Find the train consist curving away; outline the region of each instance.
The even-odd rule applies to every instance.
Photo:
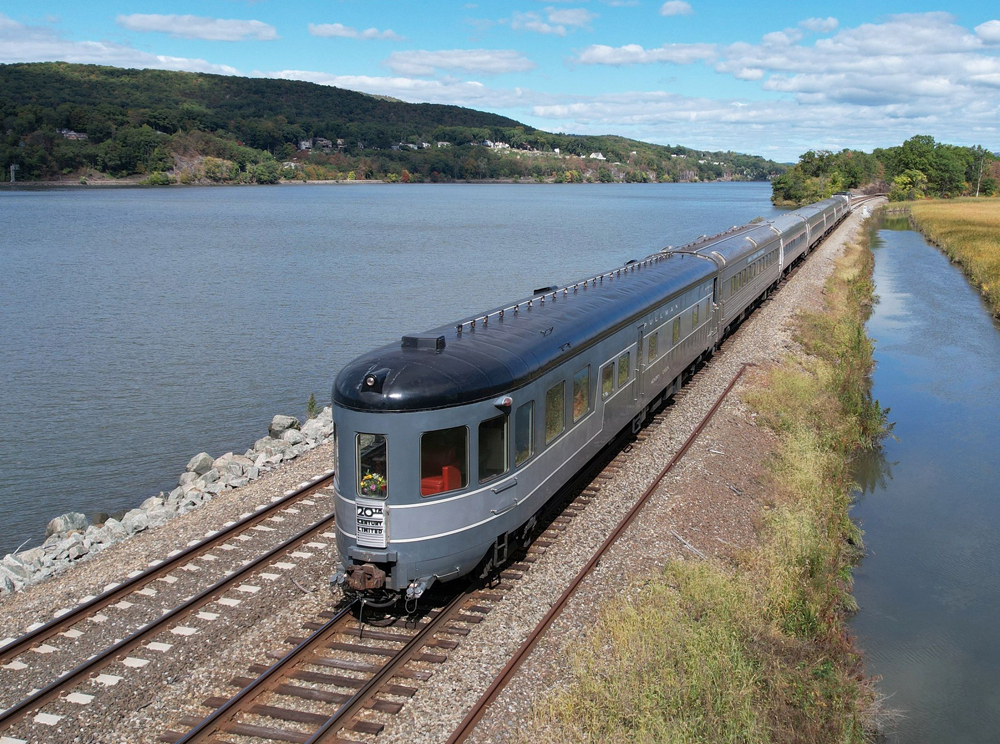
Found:
[[[750,225],[676,249],[670,248],[602,274],[564,286],[538,289],[529,299],[411,337],[359,357],[340,371],[334,386],[337,545],[342,561],[330,584],[383,608],[404,598],[412,603],[436,582],[446,582],[504,561],[509,548],[532,532],[537,514],[556,493],[627,425],[637,429],[650,410],[679,390],[687,372],[708,356],[777,285],[782,277],[850,213],[850,196],[840,194],[763,223]]]

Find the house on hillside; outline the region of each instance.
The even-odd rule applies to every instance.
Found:
[[[84,141],[88,141],[88,134],[77,132],[73,130],[63,128],[56,131],[66,140]]]
[[[438,148],[450,147],[452,143],[445,141],[438,141],[436,144]]]
[[[327,151],[331,150],[333,146],[333,142],[328,139],[320,137],[314,137],[313,140],[313,146],[320,149]]]
[[[589,155],[589,158],[602,161],[606,160],[605,156],[600,152],[594,152]]]
[[[304,139],[299,142],[299,151],[308,151],[312,149],[313,145],[311,139]]]

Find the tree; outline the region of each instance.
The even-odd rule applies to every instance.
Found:
[[[926,175],[921,171],[914,169],[908,169],[896,177],[893,181],[892,187],[889,194],[890,201],[894,201],[915,200],[924,196],[924,189],[928,182]]]

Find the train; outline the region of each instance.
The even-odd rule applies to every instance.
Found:
[[[814,204],[676,248],[670,247],[608,271],[564,285],[540,288],[522,300],[402,339],[359,357],[341,369],[333,385],[335,516],[339,562],[330,581],[334,591],[384,609],[401,601],[411,608],[431,587],[499,566],[531,533],[542,510],[573,476],[628,426],[637,431],[650,411],[676,393],[695,366],[712,355],[728,335],[777,287],[782,278],[851,212],[851,196],[840,193]]]

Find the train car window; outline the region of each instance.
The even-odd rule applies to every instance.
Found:
[[[508,469],[507,416],[501,415],[479,423],[479,449],[478,453],[479,463],[479,479],[481,483],[494,479],[506,473]]]
[[[534,453],[533,400],[520,406],[515,413],[515,466],[519,466],[530,458]]]
[[[547,445],[565,430],[565,382],[560,382],[548,390],[546,394],[545,425],[545,441]]]
[[[333,456],[334,472],[337,476],[339,481],[339,450],[338,443],[339,445],[338,430],[336,425],[334,422],[333,433]]]
[[[602,399],[607,399],[612,393],[614,389],[614,362],[608,364],[601,370],[602,386]]]
[[[680,331],[681,321],[680,317],[676,317],[673,322],[672,335],[672,344],[675,345],[679,342],[680,336]]]
[[[692,310],[692,328],[694,328],[698,325],[699,317],[699,311],[700,307],[697,303]]]
[[[468,447],[469,429],[464,426],[426,432],[421,437],[421,495],[425,497],[463,488],[468,485]]]
[[[358,433],[356,439],[357,463],[357,491],[359,495],[375,498],[385,498],[387,494],[387,444],[385,435],[377,434]]]
[[[658,332],[653,334],[649,337],[648,344],[648,349],[647,362],[652,362],[657,358],[658,348]]]
[[[630,352],[627,352],[618,359],[618,387],[622,387],[629,381],[630,375]]]
[[[590,409],[590,367],[589,365],[575,372],[573,379],[573,422],[575,423],[587,413]]]

